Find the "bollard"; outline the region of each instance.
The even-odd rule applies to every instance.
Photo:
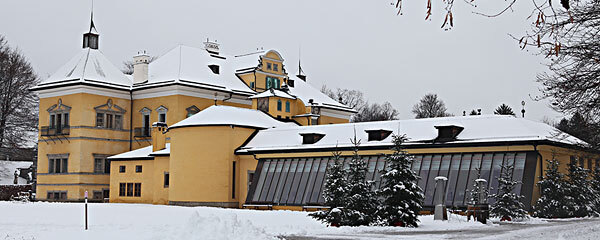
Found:
[[[448,220],[446,205],[445,206],[446,192],[447,178],[443,176],[439,176],[435,178],[435,190],[434,203],[435,207],[434,214],[434,220]]]

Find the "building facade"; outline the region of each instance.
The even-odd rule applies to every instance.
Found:
[[[323,205],[322,191],[327,169],[332,161],[332,152],[340,151],[346,163],[356,147],[348,140],[355,137],[361,141],[358,152],[368,166],[368,180],[377,188],[381,183],[379,171],[385,168],[385,155],[392,153],[392,134],[407,135],[406,149],[416,157],[411,167],[421,177],[418,183],[425,192],[425,207],[432,207],[435,190],[434,178],[441,175],[448,178],[446,206],[464,209],[474,180],[480,178],[488,180],[490,192],[496,193],[502,164],[514,165],[513,179],[521,181],[515,192],[525,196],[525,205],[529,208],[540,195],[536,183],[544,173],[546,159],[557,158],[564,172],[569,161],[576,161],[586,169],[599,165],[597,154],[583,150],[584,142],[545,124],[511,116],[474,116],[354,123],[348,123],[354,110],[325,95],[307,83],[307,78],[301,71],[295,76],[289,76],[281,54],[274,50],[229,56],[221,53],[218,44],[206,41],[203,48],[178,46],[153,60],[144,51],[134,57],[133,75],[125,75],[109,62],[99,49],[99,35],[92,24],[88,33],[84,34],[83,50],[53,75],[33,88],[40,96],[37,199],[54,201],[80,201],[88,190],[94,201],[202,206],[236,207],[301,210],[318,208]]]

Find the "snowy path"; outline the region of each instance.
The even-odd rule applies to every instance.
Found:
[[[462,229],[452,230],[412,231],[397,232],[381,231],[370,231],[361,233],[347,234],[329,234],[306,236],[290,236],[285,239],[292,240],[324,239],[330,240],[353,239],[427,239],[477,239],[494,240],[517,239],[521,240],[532,239],[538,240],[547,239],[590,240],[600,239],[600,219],[596,218],[589,218],[587,219],[557,220],[550,220],[533,224],[495,224],[495,227],[483,228],[477,228],[469,230]]]
[[[0,202],[0,240],[84,239],[88,240],[101,239],[197,239],[208,240],[235,239],[248,240],[279,239],[283,238],[291,240],[324,239],[534,239],[600,239],[600,218],[574,220],[546,221],[535,219],[524,224],[491,224],[485,225],[475,222],[466,222],[464,217],[450,214],[450,220],[442,222],[434,221],[432,216],[420,216],[421,223],[419,228],[371,227],[342,227],[338,228],[328,227],[307,216],[308,212],[278,211],[263,211],[236,209],[227,209],[203,207],[185,207],[139,204],[89,204],[89,230],[84,230],[83,203],[54,203],[40,202],[30,203]]]

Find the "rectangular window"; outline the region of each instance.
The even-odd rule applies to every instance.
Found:
[[[92,199],[95,200],[99,200],[103,199],[103,192],[101,191],[93,191]]]
[[[273,64],[273,71],[278,71],[278,64]]]
[[[49,159],[48,169],[48,173],[55,173],[54,162],[56,161],[53,159]]]
[[[104,127],[104,114],[102,113],[97,113],[96,116],[96,127]]]
[[[67,198],[67,193],[66,191],[62,191],[61,193],[60,191],[60,195],[59,200],[66,200]],[[55,192],[55,196],[56,198],[56,194]]]
[[[54,192],[48,191],[47,194],[47,199],[53,199],[54,197]]]
[[[135,183],[134,186],[135,186],[134,189],[134,196],[136,197],[140,197],[141,195],[141,183]]]
[[[68,159],[64,158],[66,159],[62,159],[62,164],[61,173],[67,173],[68,171]]]
[[[126,183],[120,183],[119,186],[119,196],[125,196],[126,194]]]
[[[290,111],[290,102],[288,101],[286,101],[285,107],[285,111],[289,113]]]
[[[165,172],[164,175],[164,188],[168,188],[169,186],[169,172]]]
[[[113,128],[113,115],[111,114],[106,114],[106,128],[111,129]]]
[[[277,100],[277,111],[282,111],[282,101],[281,100]]]
[[[69,113],[64,113],[63,116],[63,126],[69,126]]]
[[[250,82],[250,88],[253,89],[255,88],[255,82]]]
[[[135,170],[136,173],[141,173],[142,171],[142,165],[136,165]]]
[[[159,122],[166,123],[166,113],[160,113],[159,116]]]
[[[267,63],[267,70],[271,70],[272,68],[272,64],[271,63]]]
[[[55,126],[55,116],[56,115],[52,114],[50,116],[50,128],[55,128],[56,124]]]
[[[104,159],[100,158],[94,158],[94,173],[103,173],[104,171]]]
[[[110,160],[108,159],[104,159],[104,173],[105,173],[109,174],[110,172]]]
[[[114,115],[114,128],[117,129],[122,129],[122,115]]]
[[[134,191],[133,187],[133,183],[126,183],[127,189],[126,197],[127,196],[133,196],[133,191]]]
[[[126,169],[126,166],[122,165],[120,166],[119,167],[119,172],[121,173],[125,173]]]
[[[232,198],[235,198],[236,184],[235,186],[236,180],[236,162],[233,162],[232,165]]]

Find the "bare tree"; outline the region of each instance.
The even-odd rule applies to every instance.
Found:
[[[326,85],[322,85],[321,92],[347,106],[352,108],[358,112],[351,117],[352,122],[384,121],[397,119],[398,113],[388,101],[381,104],[374,103],[370,104],[364,100],[362,91],[337,88],[335,91],[326,87]]]
[[[128,60],[130,61],[123,61],[123,67],[121,70],[124,74],[128,75],[132,75],[134,70],[134,64],[132,60]],[[157,59],[157,56],[150,56],[149,60],[149,64],[150,63]]]
[[[414,105],[412,111],[415,115],[415,118],[428,118],[441,117],[452,116],[451,114],[447,113],[447,109],[443,101],[438,98],[437,94],[430,93],[425,95],[418,103]]]
[[[37,85],[39,81],[33,69],[27,60],[18,49],[12,49],[0,34],[0,138],[0,147],[7,147],[12,148],[21,147],[32,142],[32,138],[37,131],[38,115],[38,98],[36,94],[28,89]]]
[[[494,110],[494,114],[499,115],[511,115],[515,116],[515,114],[510,106],[507,105],[503,103]]]
[[[361,122],[378,121],[382,121],[393,120],[397,119],[398,112],[389,102],[385,102],[381,104],[374,103],[370,104],[367,102],[364,107],[360,109],[358,113],[354,114],[352,117],[352,122]]]

